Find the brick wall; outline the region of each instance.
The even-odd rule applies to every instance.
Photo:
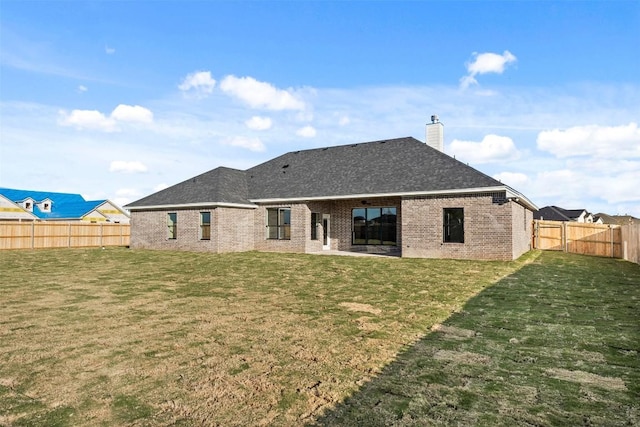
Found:
[[[439,197],[425,197],[407,198],[402,201],[402,227],[403,231],[402,256],[407,257],[500,260],[514,260],[514,250],[512,240],[513,228],[512,221],[513,213],[510,202],[505,203],[504,193],[485,193],[478,195]],[[464,208],[464,243],[443,243],[443,212],[444,208]]]
[[[177,213],[178,230],[176,239],[168,239],[167,211],[131,212],[131,248],[143,248],[222,252],[255,250],[274,252],[291,252],[306,253],[322,251],[322,220],[317,231],[318,240],[311,240],[311,213],[329,214],[331,249],[346,251],[362,251],[376,253],[398,253],[405,257],[502,260],[515,259],[530,249],[532,212],[513,202],[506,202],[504,193],[486,193],[478,195],[439,197],[433,196],[402,199],[398,197],[265,205],[255,209],[216,208],[207,210],[211,213],[211,241],[200,240],[200,214],[204,209],[170,211]],[[397,207],[397,246],[352,245],[352,209],[364,207]],[[267,240],[267,208],[287,207],[291,209],[291,240]],[[464,243],[443,243],[443,208],[464,208]]]
[[[218,208],[208,209],[160,211],[132,211],[131,216],[131,234],[130,247],[144,249],[161,249],[218,252],[245,251],[253,249],[253,217],[254,210],[248,209]],[[211,212],[210,240],[201,240],[200,212]],[[177,216],[177,239],[170,239],[168,232],[168,212],[175,212]]]
[[[510,205],[512,209],[512,234],[513,246],[512,254],[514,260],[531,249],[532,234],[533,212],[514,202],[511,202]]]
[[[215,209],[215,222],[217,246],[218,252],[234,252],[254,250],[254,244],[255,224],[254,220],[256,209],[248,209],[226,208],[219,207]],[[213,229],[214,220],[212,216],[212,227]]]

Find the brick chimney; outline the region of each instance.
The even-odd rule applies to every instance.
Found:
[[[426,128],[426,144],[444,153],[444,126],[439,120],[438,116],[434,114],[431,117],[431,123],[427,123]]]

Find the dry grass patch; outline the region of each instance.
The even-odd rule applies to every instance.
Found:
[[[370,313],[376,315],[382,313],[382,309],[375,308],[368,304],[357,303],[349,302],[343,302],[338,305],[351,311],[362,312]]]
[[[546,373],[551,377],[563,380],[570,381],[587,385],[592,385],[607,389],[616,390],[627,390],[624,381],[620,378],[616,378],[606,377],[591,373],[582,371],[575,371],[558,368],[546,370]]]

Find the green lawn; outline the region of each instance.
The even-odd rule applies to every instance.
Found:
[[[486,425],[640,425],[640,266],[623,261],[552,253],[530,253],[514,263],[250,253],[217,255],[179,252],[134,251],[123,249],[0,251],[0,426],[126,425]]]

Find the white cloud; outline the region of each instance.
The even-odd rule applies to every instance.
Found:
[[[151,123],[153,120],[153,113],[144,107],[119,104],[112,112],[109,117],[102,113],[96,110],[72,110],[70,114],[63,110],[59,112],[60,118],[58,122],[64,126],[73,126],[80,130],[98,130],[106,132],[115,132],[120,131],[117,125],[118,122],[140,123]]]
[[[640,130],[636,123],[632,122],[627,125],[615,126],[603,126],[593,125],[572,127],[565,130],[556,129],[548,131],[543,131],[538,134],[536,143],[539,150],[547,151],[560,158],[589,155],[608,158],[617,158],[640,157]]]
[[[522,188],[529,184],[530,180],[526,174],[517,172],[502,172],[494,175],[492,177],[507,185],[513,188],[518,189]]]
[[[459,160],[475,164],[498,162],[517,159],[520,155],[514,144],[512,138],[490,134],[485,136],[481,142],[465,141],[454,139],[448,148],[448,152]]]
[[[212,93],[217,81],[211,77],[211,71],[196,71],[198,72],[191,73],[186,76],[178,87],[181,91],[186,92],[192,91],[198,96],[206,96]]]
[[[464,89],[473,84],[477,84],[476,76],[482,74],[493,73],[502,74],[504,71],[507,65],[517,61],[517,58],[506,49],[502,55],[494,53],[480,53],[474,52],[472,55],[474,59],[466,64],[468,74],[460,79],[461,87]]]
[[[105,46],[105,53],[109,55],[114,54],[116,50],[114,50],[116,49],[108,46]]]
[[[88,91],[88,89],[87,87],[83,85],[79,85],[77,88],[78,93],[83,93]]]
[[[120,188],[115,191],[116,196],[123,198],[132,197],[138,197],[140,196],[140,192],[136,189],[132,188]]]
[[[560,170],[543,171],[538,173],[527,194],[545,201],[545,204],[553,204],[569,209],[584,208],[590,211],[601,211],[609,213],[618,213],[617,208],[612,208],[615,204],[640,202],[640,193],[637,188],[640,177],[640,169],[620,173],[614,170],[608,171],[599,170],[596,175],[587,169],[572,170],[568,169],[558,169]]]
[[[342,126],[348,125],[350,123],[350,119],[347,115],[343,116],[339,119],[339,125]]]
[[[258,81],[251,77],[238,77],[231,75],[224,78],[221,82],[220,87],[224,92],[241,100],[253,108],[265,108],[269,110],[303,110],[305,107],[305,103],[298,99],[287,90],[278,89],[269,83]]]
[[[169,187],[169,185],[165,183],[161,183],[157,185],[153,188],[154,193],[165,189]]]
[[[65,111],[60,111],[60,118],[59,123],[64,126],[73,126],[81,130],[98,130],[106,132],[114,132],[118,130],[114,119],[110,117],[107,117],[102,113],[96,110],[72,110],[70,114]]]
[[[301,128],[296,131],[296,135],[307,138],[311,138],[316,136],[317,132],[315,128],[311,126],[306,126],[302,128]]]
[[[124,161],[119,160],[115,161],[112,161],[110,165],[109,172],[136,173],[140,173],[145,172],[148,170],[146,166],[142,162],[138,161]]]
[[[136,199],[140,198],[142,196],[140,192],[136,189],[130,188],[120,188],[115,191],[115,197],[109,199],[114,203],[121,207],[131,202]]]
[[[153,120],[153,113],[148,109],[137,105],[133,106],[122,104],[120,104],[112,111],[111,116],[114,119],[119,121],[130,122],[151,123]]]
[[[265,151],[266,148],[262,142],[259,138],[235,137],[230,137],[222,140],[222,144],[226,145],[249,149],[247,150],[258,152]]]
[[[253,130],[269,130],[272,126],[272,120],[267,117],[253,116],[250,120],[245,121],[245,125],[249,128]]]

